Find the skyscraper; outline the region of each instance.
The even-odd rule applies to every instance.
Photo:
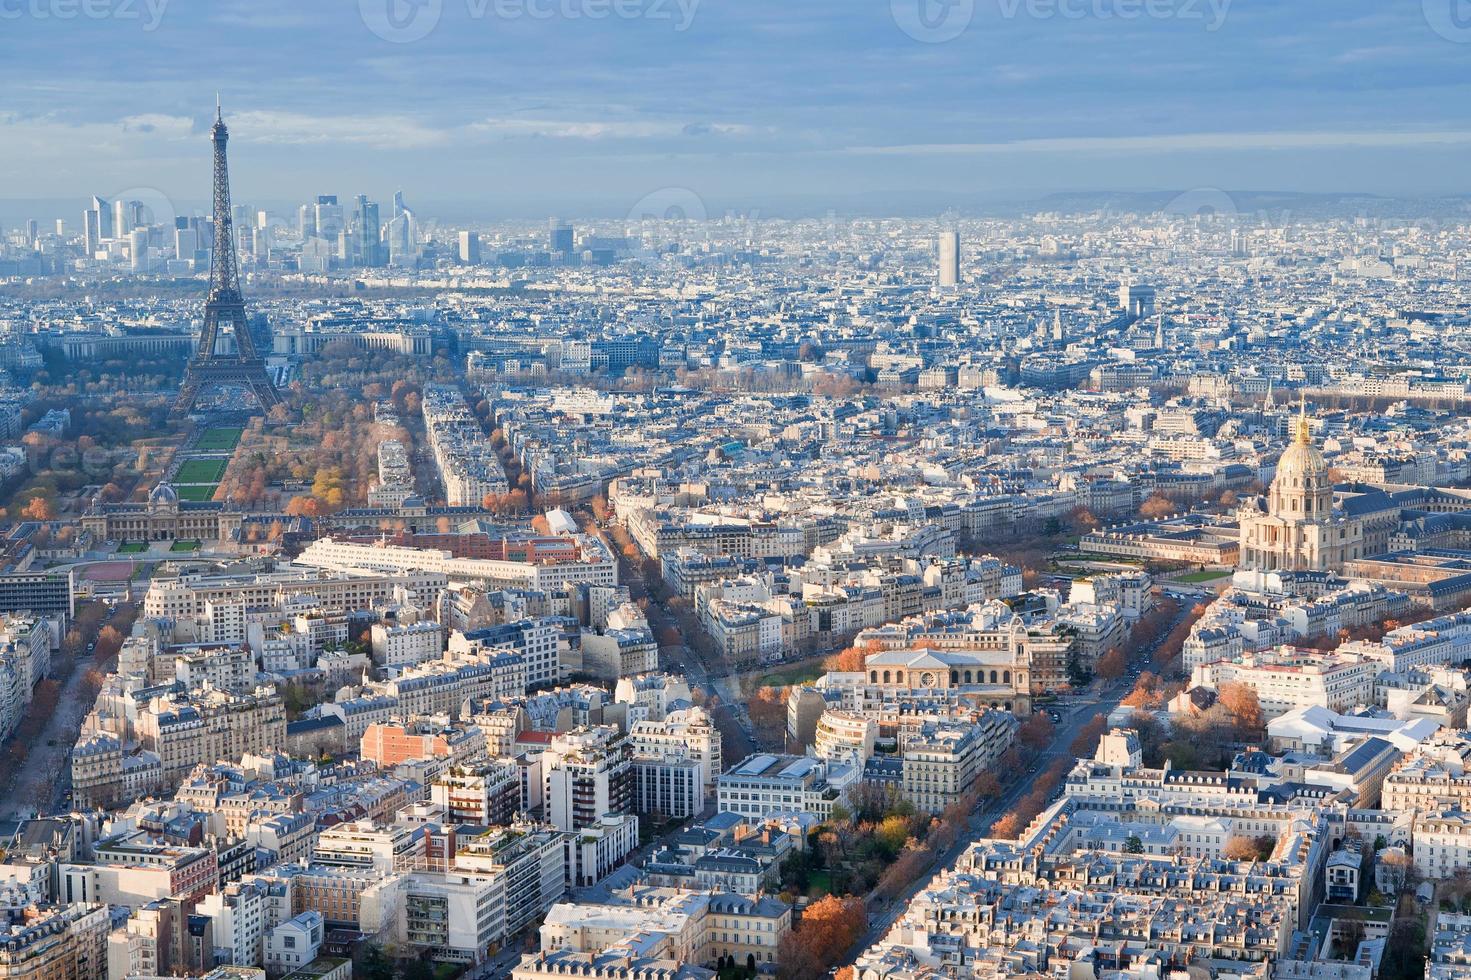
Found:
[[[315,209],[311,205],[303,204],[298,209],[298,234],[304,240],[317,236],[316,215]]]
[[[113,238],[113,215],[110,203],[106,200],[97,196],[93,196],[91,210],[97,214],[96,222],[99,238]]]
[[[573,226],[553,217],[549,222],[549,249],[552,253],[570,256],[574,250],[575,238]]]
[[[197,231],[191,226],[190,218],[185,217],[175,217],[175,257],[179,260],[192,261],[198,248],[199,244]]]
[[[148,268],[148,232],[146,228],[133,228],[129,233],[129,243],[130,267],[132,272],[146,272]]]
[[[381,233],[379,215],[379,207],[377,203],[368,201],[365,195],[357,195],[357,215],[358,229],[361,246],[361,265],[368,267],[376,267],[383,264],[380,259],[381,243]]]
[[[480,243],[478,235],[475,231],[461,231],[459,235],[459,258],[462,263],[471,264],[479,264],[481,260]]]
[[[39,236],[39,222],[35,219],[27,219],[25,223],[25,234],[27,243],[34,247],[36,246]]]
[[[315,207],[315,219],[316,235],[335,244],[344,228],[344,217],[342,208],[335,195],[319,195]]]
[[[940,233],[938,241],[939,264],[938,269],[938,284],[942,287],[958,287],[960,276],[960,241],[958,231],[951,230]]]
[[[101,212],[95,207],[83,212],[83,246],[85,257],[89,260],[94,259],[99,248],[102,236],[101,229]]]

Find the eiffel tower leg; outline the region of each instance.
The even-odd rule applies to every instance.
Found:
[[[171,416],[176,419],[185,417],[192,408],[199,393],[199,383],[187,373],[171,410]]]
[[[276,405],[281,403],[280,395],[267,378],[262,377],[253,379],[251,388],[263,412],[267,412]]]

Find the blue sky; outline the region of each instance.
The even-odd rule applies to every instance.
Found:
[[[665,188],[687,188],[712,208],[781,211],[787,202],[872,201],[914,193],[970,199],[1093,189],[1180,190],[1197,187],[1430,194],[1471,192],[1471,0],[209,0],[0,0],[0,198],[66,198],[144,185],[188,201],[207,193],[205,126],[218,88],[228,110],[237,200],[289,201],[324,192],[385,198],[400,186],[411,201],[467,201],[537,211],[624,208]]]

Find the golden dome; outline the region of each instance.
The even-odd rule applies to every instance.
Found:
[[[1304,403],[1297,420],[1294,441],[1283,453],[1279,460],[1276,470],[1276,480],[1298,481],[1325,477],[1328,468],[1324,457],[1313,443]],[[1286,482],[1285,486],[1303,486],[1301,482]]]

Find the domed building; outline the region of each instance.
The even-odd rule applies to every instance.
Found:
[[[82,528],[96,541],[170,542],[176,540],[226,540],[237,533],[244,517],[237,508],[220,502],[181,500],[176,489],[167,481],[161,481],[150,490],[146,502],[132,501],[107,503],[95,498],[81,520]]]
[[[1253,570],[1321,571],[1341,569],[1346,561],[1365,556],[1365,521],[1335,509],[1334,490],[1325,458],[1313,442],[1305,407],[1298,419],[1294,441],[1281,455],[1264,507],[1259,497],[1244,503],[1239,514],[1241,568]]]

